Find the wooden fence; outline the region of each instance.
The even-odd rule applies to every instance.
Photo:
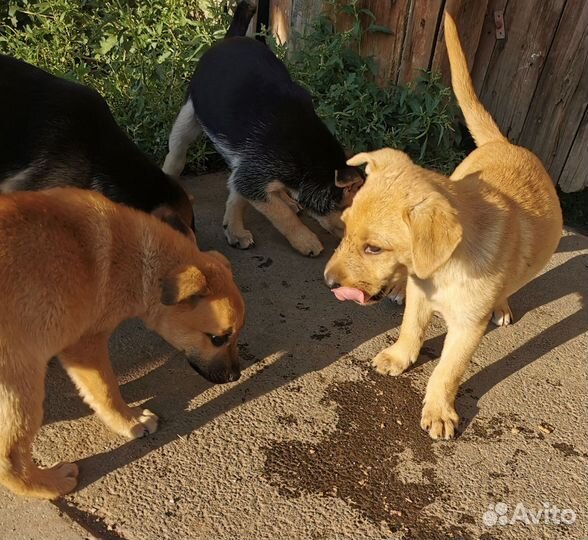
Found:
[[[588,0],[360,0],[360,7],[369,9],[376,17],[376,24],[387,26],[393,33],[369,33],[362,44],[362,53],[375,56],[378,64],[380,83],[403,83],[412,80],[420,69],[433,69],[442,73],[445,80],[449,84],[449,71],[444,41],[442,20],[445,7],[455,13],[463,45],[480,98],[509,139],[532,150],[540,157],[556,183],[566,192],[576,191],[588,186]],[[280,40],[296,45],[295,34],[303,32],[325,7],[321,0],[269,0],[269,21],[271,29]],[[336,26],[344,28],[346,22],[339,17]]]

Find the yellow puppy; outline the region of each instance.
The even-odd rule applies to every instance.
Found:
[[[454,22],[446,12],[445,17],[445,36],[451,67],[453,89],[478,148],[463,161],[449,178],[415,165],[406,154],[389,148],[357,155],[348,161],[350,165],[367,164],[368,179],[342,217],[346,226],[345,237],[325,268],[325,279],[338,298],[365,304],[382,299],[408,276],[405,311],[398,342],[377,354],[372,363],[381,374],[399,375],[417,360],[432,313],[437,311],[445,318],[448,330],[440,360],[428,383],[420,425],[434,438],[451,438],[458,423],[454,400],[462,376],[485,331],[490,316],[497,325],[508,325],[512,317],[507,298],[532,279],[544,266],[556,248],[561,235],[562,219],[558,198],[550,178],[537,157],[527,150],[509,143],[476,97]]]
[[[67,462],[48,469],[37,468],[31,457],[31,445],[43,419],[44,381],[48,360],[56,354],[85,400],[114,432],[129,438],[138,438],[157,429],[157,416],[147,410],[129,408],[122,398],[108,356],[108,337],[123,320],[138,317],[175,347],[186,352],[191,366],[212,382],[228,382],[239,378],[237,336],[244,322],[244,303],[232,277],[228,261],[221,254],[200,252],[191,239],[180,234],[154,217],[111,202],[96,192],[62,188],[39,192],[22,192],[0,197],[0,483],[18,494],[43,498],[54,498],[71,490],[77,485],[77,466]]]

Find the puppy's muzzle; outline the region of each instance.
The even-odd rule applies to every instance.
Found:
[[[199,364],[197,359],[189,358],[188,361],[191,367],[203,377],[214,384],[223,384],[238,381],[241,375],[240,367],[236,366],[228,367],[224,366],[204,368]]]

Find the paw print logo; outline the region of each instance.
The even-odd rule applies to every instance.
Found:
[[[508,518],[506,515],[508,511],[508,506],[504,503],[500,502],[493,505],[489,505],[487,511],[483,514],[482,519],[484,526],[491,527],[497,524],[502,525],[506,525],[508,522]]]

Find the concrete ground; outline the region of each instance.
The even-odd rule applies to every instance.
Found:
[[[17,499],[0,491],[0,538],[209,539],[476,539],[583,538],[588,535],[586,465],[588,454],[586,404],[588,238],[567,232],[546,271],[511,300],[517,323],[509,328],[490,328],[464,378],[456,405],[462,419],[459,438],[450,442],[432,442],[418,426],[424,387],[441,349],[444,332],[442,320],[435,318],[417,366],[398,378],[378,376],[370,369],[369,359],[397,337],[403,309],[388,302],[368,308],[337,302],[322,282],[323,267],[336,242],[323,233],[326,252],[315,260],[297,255],[274,229],[251,209],[247,220],[256,238],[256,247],[244,252],[226,246],[221,227],[225,194],[224,175],[212,175],[187,181],[195,199],[199,243],[203,249],[215,248],[229,256],[247,304],[247,323],[240,339],[244,371],[238,383],[214,387],[196,374],[181,356],[135,321],[126,322],[112,339],[112,356],[126,400],[147,406],[162,417],[159,432],[143,440],[128,442],[109,432],[81,401],[59,366],[52,363],[47,380],[46,419],[34,451],[43,465],[62,460],[78,461],[82,473],[79,490],[54,505]]]

